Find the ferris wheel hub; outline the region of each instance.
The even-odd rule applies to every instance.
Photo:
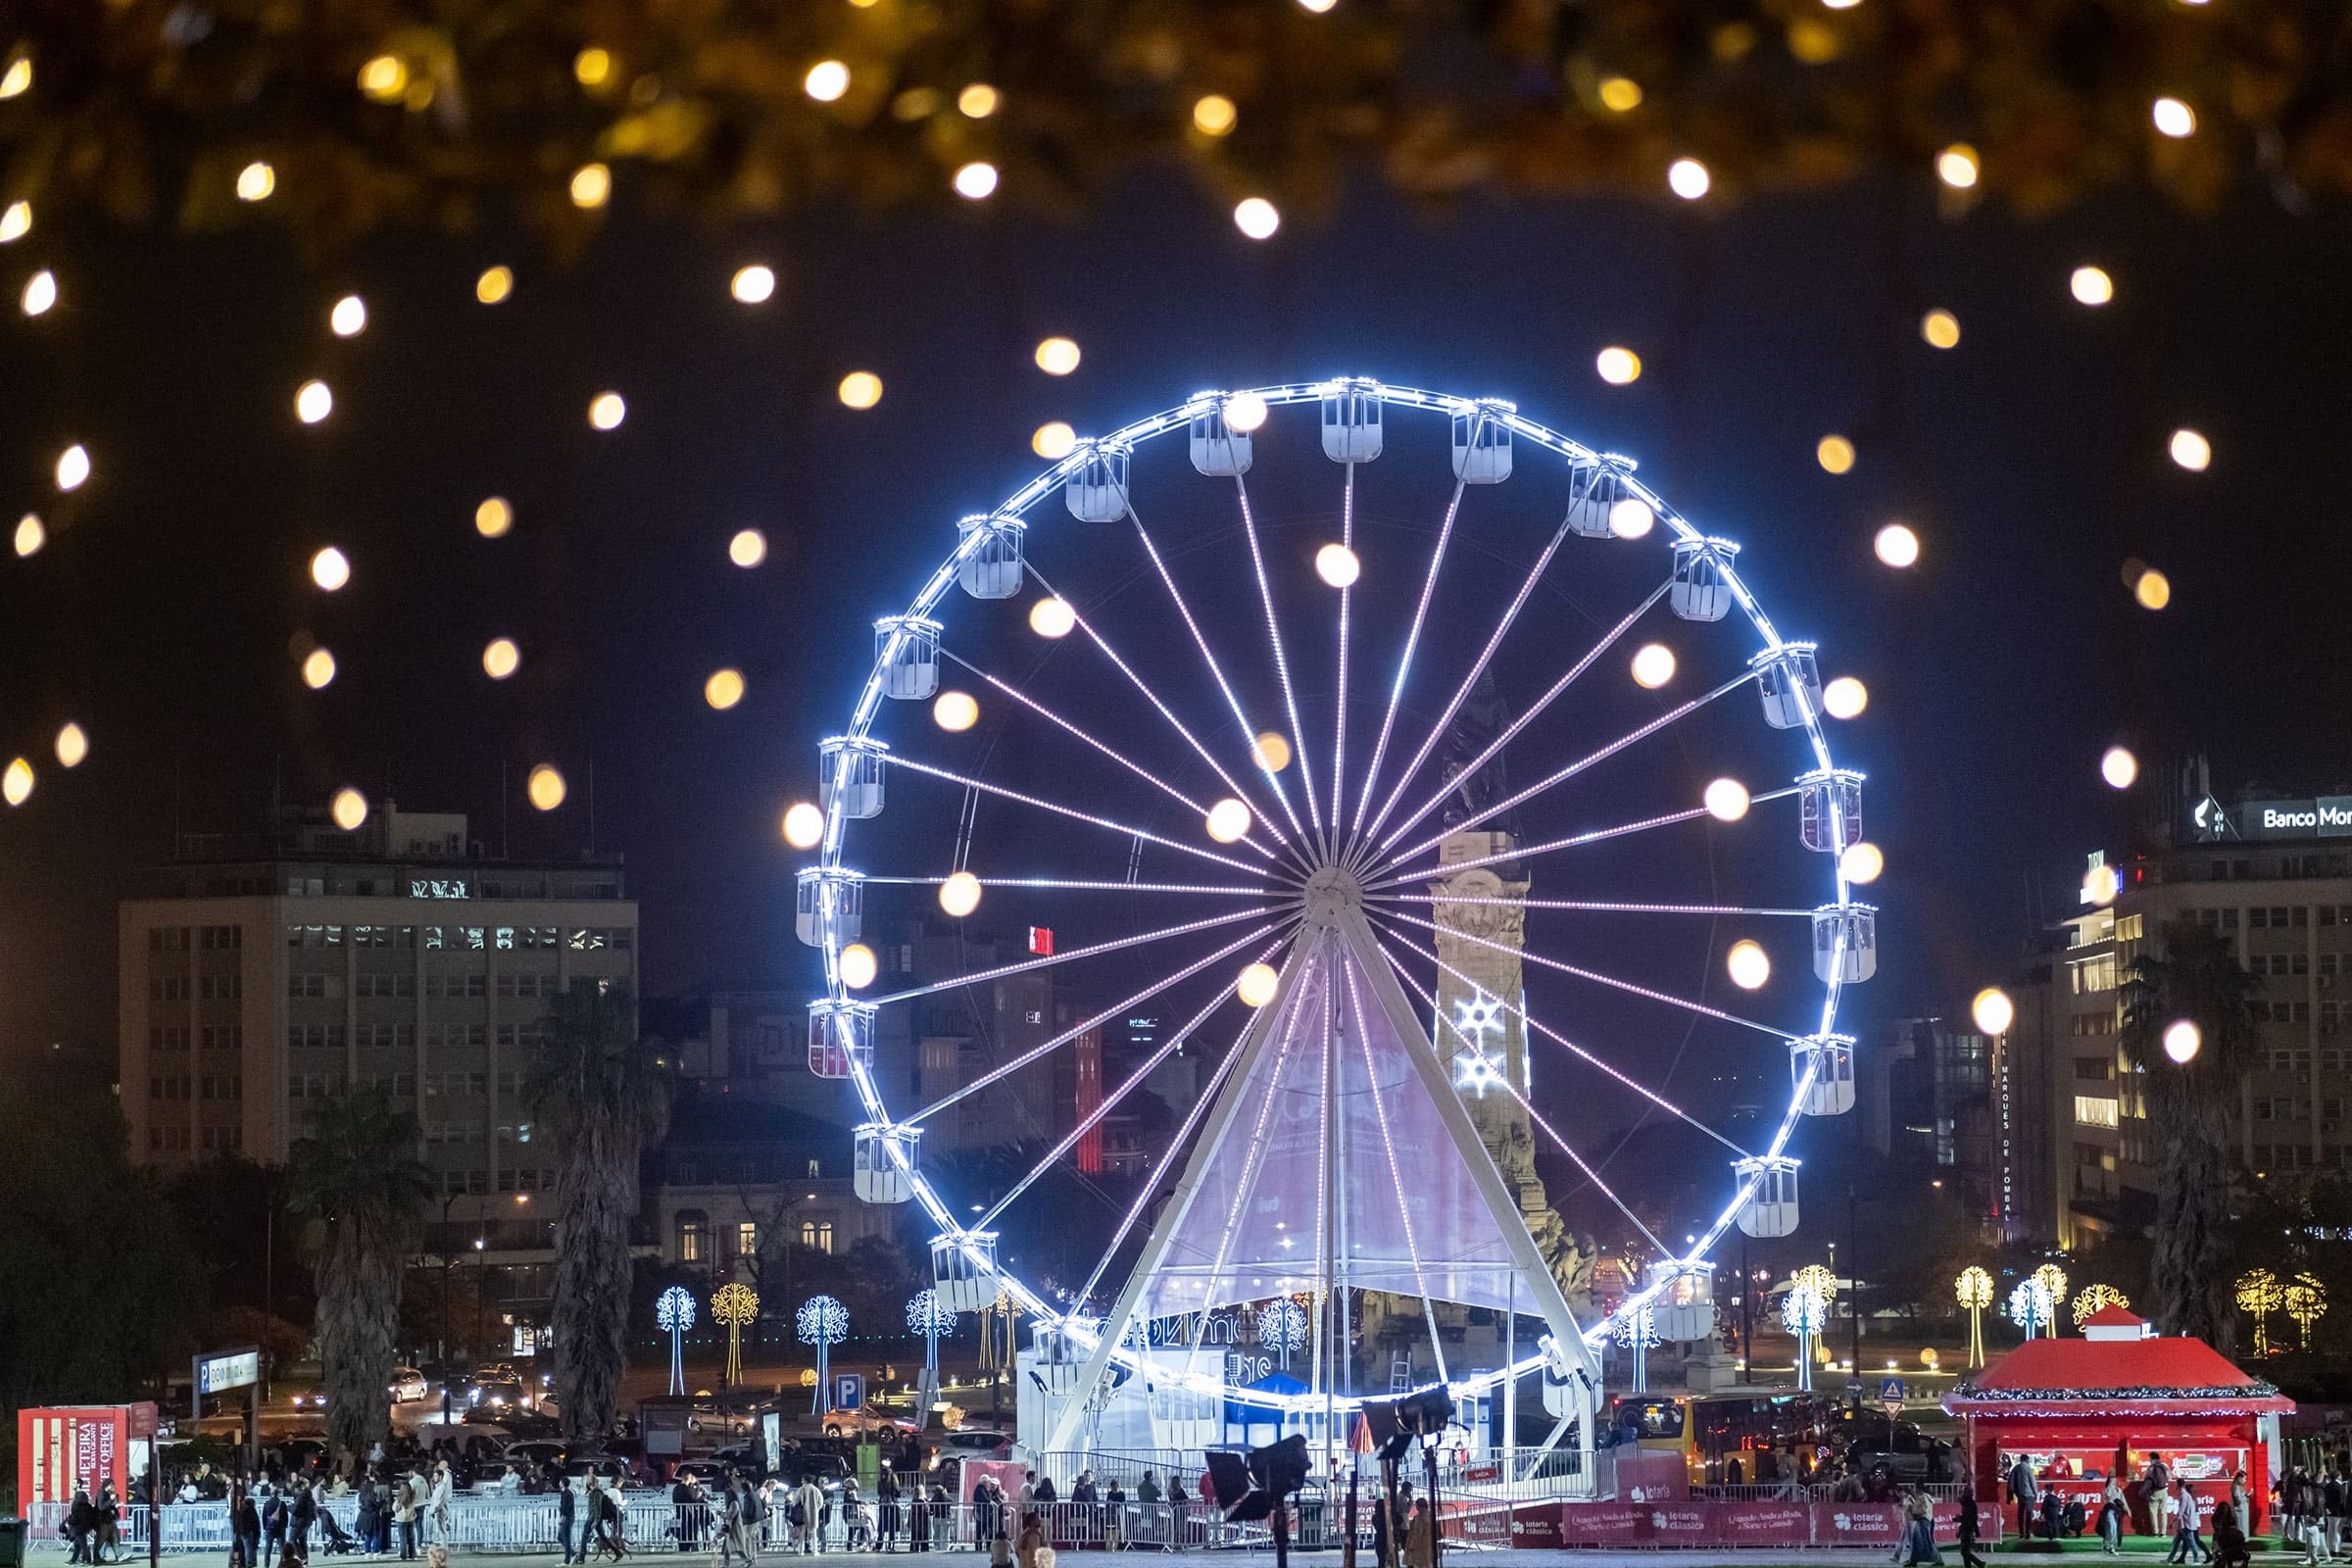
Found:
[[[1361,909],[1363,894],[1361,879],[1354,870],[1343,865],[1326,863],[1311,873],[1303,884],[1304,915],[1309,924],[1327,926],[1339,923],[1342,917]]]

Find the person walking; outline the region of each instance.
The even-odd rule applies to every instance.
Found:
[[[288,1535],[289,1548],[307,1562],[310,1532],[318,1520],[319,1504],[315,1488],[308,1479],[296,1481],[290,1505]]]
[[[1972,1476],[1963,1471],[1956,1512],[1957,1542],[1961,1558],[1961,1568],[1984,1568],[1982,1560],[1976,1556],[1975,1547],[1980,1536],[1981,1518]]]
[[[609,1554],[614,1563],[621,1561],[627,1555],[617,1481],[607,1487],[602,1477],[591,1475],[589,1482],[589,1521],[598,1553]]]
[[[1941,1558],[1935,1543],[1933,1505],[1923,1489],[1914,1488],[1905,1493],[1903,1502],[1908,1549],[1906,1561],[1913,1568],[1929,1565],[1933,1568],[1941,1568]]]
[[[879,1470],[876,1494],[879,1512],[879,1532],[878,1550],[893,1551],[899,1531],[901,1492],[896,1474],[890,1466],[884,1464]]]
[[[2348,1508],[2348,1491],[2343,1460],[2339,1457],[2328,1462],[2325,1479],[2321,1485],[2321,1533],[2329,1556],[2343,1555],[2346,1546],[2345,1524]]]
[[[2210,1562],[2210,1555],[2200,1534],[2201,1517],[2199,1500],[2185,1481],[2176,1481],[2171,1510],[2174,1524],[2174,1544],[2168,1563]]]
[[[87,1564],[93,1561],[92,1547],[97,1526],[97,1510],[85,1486],[76,1484],[67,1518],[67,1524],[71,1545],[69,1562],[73,1564]]]
[[[822,1519],[825,1503],[824,1494],[812,1475],[805,1475],[795,1496],[797,1545],[804,1554],[812,1554],[817,1550],[822,1529]]]
[[[435,1466],[429,1501],[432,1536],[436,1544],[446,1545],[449,1541],[454,1512],[454,1479],[449,1460],[443,1457]]]
[[[1024,1510],[1021,1530],[1017,1545],[1018,1568],[1037,1568],[1040,1555],[1045,1548],[1044,1536],[1036,1513]]]
[[[935,1479],[930,1485],[929,1495],[932,1517],[932,1532],[937,1545],[944,1550],[954,1545],[954,1519],[951,1500],[943,1483]]]
[[[232,1491],[229,1512],[231,1541],[230,1561],[232,1568],[260,1568],[259,1560],[261,1529],[259,1513],[248,1486],[241,1481]]]
[[[401,1539],[401,1561],[412,1561],[417,1558],[417,1522],[420,1498],[423,1494],[422,1477],[413,1470],[410,1475],[396,1480],[394,1515]]]
[[[722,1478],[709,1504],[713,1541],[712,1550],[716,1561],[722,1566],[732,1561],[739,1544],[740,1503],[736,1494],[734,1477],[730,1474]]]
[[[569,1568],[575,1559],[574,1548],[577,1520],[577,1496],[569,1478],[558,1470],[553,1477],[557,1488],[559,1533],[564,1568]],[[585,1550],[579,1553],[580,1560],[585,1560]]]
[[[2030,1458],[2021,1452],[2011,1465],[2006,1477],[2008,1495],[2017,1508],[2017,1528],[2021,1542],[2032,1540],[2034,1519],[2038,1503],[2038,1489]]]
[[[122,1510],[110,1479],[100,1482],[99,1492],[94,1503],[96,1514],[92,1552],[92,1562],[110,1563],[119,1559],[120,1521]],[[153,1516],[160,1517],[160,1508],[153,1511]]]
[[[683,1553],[697,1550],[702,1541],[702,1520],[707,1507],[692,1471],[681,1468],[675,1474],[671,1491],[674,1519],[672,1532],[677,1551]]]
[[[2119,1480],[2111,1475],[2104,1485],[2097,1520],[2097,1531],[2102,1543],[2103,1555],[2115,1556],[2120,1554],[2121,1543],[2128,1514],[2128,1500]]]

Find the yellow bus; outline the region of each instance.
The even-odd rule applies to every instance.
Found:
[[[1611,1431],[1616,1445],[1633,1444],[1643,1451],[1681,1453],[1693,1485],[1731,1483],[1735,1461],[1740,1482],[1756,1483],[1762,1449],[1771,1448],[1781,1454],[1776,1464],[1785,1465],[1792,1448],[1802,1471],[1809,1473],[1818,1452],[1830,1439],[1838,1408],[1835,1401],[1817,1395],[1782,1389],[1739,1388],[1701,1396],[1620,1396],[1611,1397]]]

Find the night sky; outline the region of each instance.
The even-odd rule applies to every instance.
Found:
[[[493,850],[566,855],[593,843],[627,856],[652,991],[805,980],[814,956],[791,940],[779,808],[813,789],[815,740],[840,725],[870,652],[870,617],[900,608],[971,513],[1034,472],[1028,434],[1048,417],[1103,430],[1207,388],[1344,374],[1513,399],[1532,418],[1642,460],[1643,476],[1700,525],[1743,543],[1742,566],[1787,635],[1820,639],[1826,672],[1862,675],[1872,707],[1835,735],[1842,760],[1871,772],[1870,836],[1886,850],[1880,979],[1854,997],[1855,1023],[1952,1004],[2070,904],[2082,850],[2120,846],[2160,811],[2162,760],[2203,749],[2224,794],[2256,780],[2305,792],[2352,778],[2330,665],[2351,582],[2341,368],[2352,357],[2351,224],[2332,207],[2292,216],[2255,198],[2211,219],[2118,199],[2027,224],[1990,208],[1948,221],[1913,193],[1687,210],[1598,202],[1410,210],[1368,186],[1252,245],[1188,187],[1144,176],[1080,223],[1033,220],[1009,209],[913,220],[818,213],[770,229],[715,232],[626,208],[576,264],[542,260],[519,233],[380,236],[338,258],[297,258],[274,229],[202,238],[45,226],[0,254],[0,284],[55,268],[63,303],[41,319],[1,318],[0,504],[49,518],[49,548],[0,568],[8,746],[36,760],[39,791],[0,825],[0,1034],[13,1054],[63,1043],[112,1062],[115,902],[173,831],[257,826],[272,796],[319,805],[346,782],[418,809],[465,809]],[[1874,561],[1871,534],[1898,516],[1922,534],[1922,564],[1899,574]],[[572,801],[544,818],[521,802],[521,774],[542,760],[564,767]],[[342,672],[322,694],[302,687],[289,640],[306,631],[334,650]],[[97,478],[60,507],[46,476],[67,441],[88,443]],[[2172,608],[2138,611],[2118,573],[2136,555],[2172,576]],[[351,554],[353,586],[330,598],[310,587],[304,563],[328,542]],[[92,759],[72,775],[48,761],[48,737],[70,716],[91,731]],[[2068,270],[2087,262],[2115,274],[2117,302],[2094,312],[2068,297]],[[2148,771],[2123,798],[2099,784],[2099,752],[2123,739]],[[335,416],[316,430],[293,419],[293,389],[314,374],[334,385]],[[704,706],[702,679],[722,663],[745,670],[751,696],[730,713]],[[479,672],[482,643],[503,633],[522,642],[523,673],[500,686]],[[765,307],[733,303],[727,276],[760,260],[784,279]],[[2186,474],[2164,455],[2177,424],[2211,437],[2212,468]],[[1075,376],[1040,374],[1030,350],[1052,332],[1084,346]],[[853,368],[886,380],[877,410],[846,411],[831,389]],[[368,299],[368,332],[339,343],[325,314],[347,289]],[[1603,385],[1592,362],[1610,343],[1642,354],[1638,384]],[[472,508],[490,493],[514,501],[514,534],[478,539]],[[517,267],[515,297],[484,309],[470,284],[494,261]],[[738,571],[724,545],[744,525],[767,530],[768,564]],[[1958,315],[1962,343],[1938,353],[1915,329],[1931,305]],[[1861,448],[1851,474],[1824,474],[1813,445],[1838,430]],[[606,388],[627,397],[626,425],[600,436],[582,412]]]

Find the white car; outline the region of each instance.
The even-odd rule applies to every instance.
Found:
[[[427,1397],[428,1385],[421,1372],[414,1367],[399,1367],[395,1372],[389,1388],[390,1396],[396,1402],[408,1402],[420,1401]]]

